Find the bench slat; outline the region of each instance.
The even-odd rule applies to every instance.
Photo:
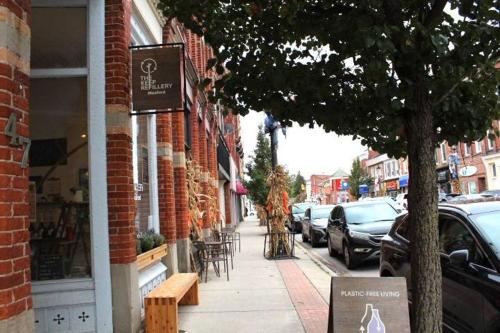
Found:
[[[146,298],[176,298],[177,302],[187,293],[194,283],[197,283],[198,277],[197,273],[179,273],[173,275],[165,281],[163,282],[147,295]]]

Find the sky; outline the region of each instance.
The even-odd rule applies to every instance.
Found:
[[[296,122],[292,127],[287,129],[287,134],[285,139],[280,130],[278,149],[278,163],[286,167],[292,175],[300,172],[307,179],[313,174],[333,174],[339,167],[349,174],[351,167],[352,161],[367,149],[361,145],[360,140],[353,141],[351,137],[339,136],[334,133],[326,133],[322,128],[316,127],[311,130],[308,126],[300,127]],[[241,132],[242,141],[245,155],[245,165],[255,150],[258,125],[264,122],[265,114],[252,111],[247,115],[240,118]]]

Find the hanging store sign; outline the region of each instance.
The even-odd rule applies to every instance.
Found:
[[[386,188],[388,191],[397,190],[398,184],[397,180],[390,180],[392,181],[387,181],[386,184]]]
[[[473,175],[476,174],[477,170],[477,167],[473,166],[467,166],[460,168],[459,172],[462,177],[468,177]]]
[[[161,44],[163,45],[153,47],[143,46],[137,47],[133,47],[132,54],[132,98],[134,111],[140,111],[132,114],[145,114],[183,111],[185,82],[184,69],[184,55],[183,44]]]
[[[331,286],[328,333],[345,333],[357,332],[366,333],[383,333],[387,332],[410,333],[407,293],[405,278],[386,277],[380,278],[332,277]]]

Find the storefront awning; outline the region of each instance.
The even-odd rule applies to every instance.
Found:
[[[407,187],[408,185],[409,176],[408,175],[404,175],[399,178],[399,187],[401,188],[403,187]]]
[[[236,183],[236,194],[241,195],[245,195],[249,192],[248,191],[245,187],[241,182],[242,181],[237,180]]]

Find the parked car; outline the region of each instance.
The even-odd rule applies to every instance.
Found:
[[[486,190],[480,193],[481,195],[491,197],[500,197],[500,190],[496,189],[492,189],[494,190]]]
[[[319,246],[319,244],[326,241],[326,230],[328,222],[328,218],[331,212],[335,205],[315,205],[317,206],[312,206],[306,209],[302,223],[302,238],[304,242],[308,242],[310,240],[312,246],[315,247]]]
[[[484,198],[482,202],[450,202],[439,205],[439,242],[441,253],[443,304],[443,318],[445,331],[456,332],[476,332],[493,333],[500,332],[500,201],[494,201],[490,198]],[[388,234],[382,240],[381,246],[380,271],[380,276],[391,276],[406,277],[410,305],[412,300],[411,285],[409,228],[409,218],[406,214],[399,217]]]
[[[452,197],[448,198],[447,202],[467,201],[468,200],[481,200],[487,197],[491,197],[491,195],[475,194],[463,194],[459,195],[456,195]]]
[[[300,203],[294,204],[289,207],[289,211],[290,211],[287,221],[287,226],[291,231],[296,232],[301,232],[302,228],[302,220],[304,216],[305,210],[315,204],[309,202],[307,203]]]
[[[395,200],[398,205],[404,209],[407,210],[407,193],[401,193],[397,195],[396,200]]]
[[[328,220],[327,237],[328,248],[330,256],[336,256],[342,252],[346,266],[350,269],[354,268],[364,261],[376,258],[378,258],[380,242],[381,238],[388,232],[395,220],[396,216],[400,213],[396,207],[385,200],[379,200],[377,201],[365,201],[339,204],[332,212]]]

